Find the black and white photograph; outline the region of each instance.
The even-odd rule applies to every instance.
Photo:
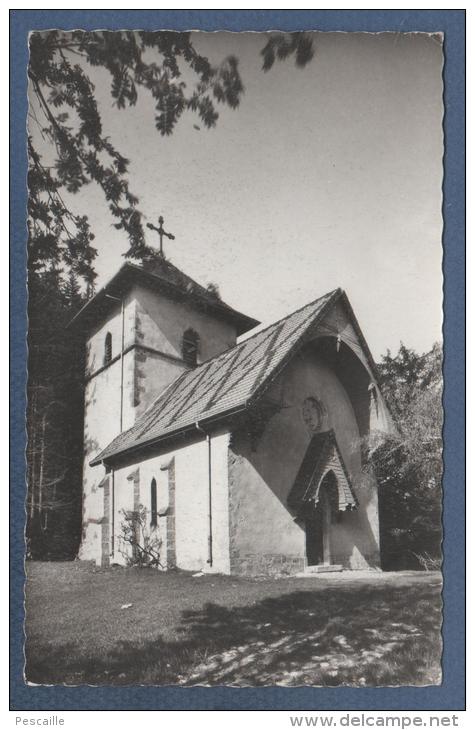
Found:
[[[28,344],[25,565],[25,682],[31,686],[427,687],[442,684],[442,410],[444,69],[444,33],[410,32],[217,32],[126,29],[111,31],[43,29],[29,34],[28,97]]]

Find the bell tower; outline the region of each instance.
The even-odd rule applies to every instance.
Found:
[[[159,254],[150,256],[142,265],[126,262],[115,275],[77,314],[70,326],[81,329],[86,347],[83,495],[83,534],[81,558],[101,560],[101,525],[108,508],[102,484],[106,470],[89,467],[90,461],[118,434],[130,428],[151,403],[184,372],[234,346],[238,336],[255,327],[258,322],[227,305],[212,291],[207,290]]]

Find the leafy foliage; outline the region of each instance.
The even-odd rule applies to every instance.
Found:
[[[295,62],[297,66],[302,68],[314,58],[314,50],[311,36],[302,32],[296,32],[289,34],[272,34],[261,52],[263,60],[263,70],[267,71],[271,69],[276,60],[281,61],[285,60],[294,54]]]
[[[64,273],[72,275],[86,284],[88,293],[92,293],[94,282],[96,275],[93,268],[93,262],[98,252],[92,245],[95,236],[90,230],[87,216],[78,216],[72,213],[65,203],[60,193],[61,183],[42,163],[40,155],[36,152],[30,137],[28,144],[30,165],[28,173],[29,198],[28,203],[28,266],[31,274],[38,274],[46,271],[55,272],[59,279],[65,280]]]
[[[151,94],[155,105],[155,126],[161,135],[170,135],[183,113],[191,109],[207,129],[214,126],[218,118],[217,104],[225,104],[233,108],[238,107],[243,90],[236,57],[230,56],[216,67],[195,50],[189,33],[116,31],[70,32],[51,31],[47,33],[35,33],[31,35],[29,75],[32,90],[44,118],[41,130],[54,145],[57,157],[53,171],[44,168],[30,138],[30,250],[33,266],[41,266],[47,254],[71,267],[83,266],[80,272],[90,284],[94,277],[91,265],[96,253],[91,246],[92,237],[86,219],[72,216],[63,204],[59,191],[62,186],[73,194],[92,181],[101,187],[111,213],[116,220],[115,227],[126,232],[130,245],[126,255],[140,259],[147,251],[137,198],[130,190],[126,175],[129,164],[104,133],[93,85],[84,69],[86,65],[100,66],[109,72],[111,97],[119,110],[137,103],[139,88]],[[184,68],[192,71],[197,82],[189,91],[182,79]],[[73,226],[74,234],[66,229],[66,221]],[[82,63],[73,61],[79,57]]]
[[[239,106],[244,90],[237,57],[230,55],[216,65],[197,52],[190,33],[137,31],[81,31],[65,32],[54,30],[44,33],[32,33],[30,41],[30,61],[28,73],[33,97],[41,119],[32,108],[30,117],[39,125],[41,134],[53,144],[57,158],[53,167],[44,166],[30,136],[29,143],[30,170],[29,239],[30,265],[36,270],[43,270],[46,264],[62,265],[84,279],[91,291],[94,280],[93,262],[97,254],[92,244],[94,238],[86,216],[76,216],[69,211],[61,196],[61,188],[75,194],[85,185],[95,181],[101,188],[117,229],[125,232],[129,240],[129,248],[125,256],[141,260],[152,251],[146,246],[138,198],[130,190],[127,178],[129,162],[113,144],[105,133],[92,82],[86,72],[87,66],[104,68],[110,76],[110,94],[117,109],[135,106],[141,92],[150,94],[154,102],[156,130],[163,136],[171,135],[185,111],[193,113],[205,128],[215,127],[219,116],[219,104],[235,109]],[[303,33],[271,35],[263,51],[264,69],[270,69],[276,58],[280,60],[294,55],[297,66],[304,66],[313,56],[311,39]],[[185,76],[194,80],[184,82]]]
[[[217,299],[221,299],[220,289],[218,284],[214,282],[209,282],[206,287],[207,292],[211,295]]]
[[[399,433],[381,438],[380,434],[369,445],[369,454],[380,485],[380,513],[383,567],[410,567],[440,564],[441,546],[442,425],[443,421],[442,398],[442,350],[440,344],[435,344],[429,353],[419,355],[402,344],[394,357],[388,350],[379,366],[382,390],[396,423]]]

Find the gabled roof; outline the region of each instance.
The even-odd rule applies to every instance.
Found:
[[[331,305],[344,294],[340,288],[323,296],[257,333],[224,353],[179,376],[155,401],[130,429],[120,434],[96,457],[91,461],[91,465],[109,461],[121,454],[134,451],[163,439],[206,423],[220,419],[247,408],[253,404],[287,363],[304,338],[309,329],[317,324]]]
[[[231,323],[236,327],[238,336],[243,334],[258,325],[260,322],[234,309],[210,292],[164,258],[155,257],[152,261],[139,265],[126,262],[105,286],[96,293],[93,298],[84,305],[71,321],[70,326],[93,326],[98,319],[103,317],[115,306],[114,299],[121,299],[130,289],[134,284],[139,283],[156,291],[161,291],[180,300],[186,300],[197,307]]]
[[[307,502],[318,502],[320,488],[323,478],[329,470],[333,471],[336,478],[338,490],[338,501],[337,510],[342,511],[355,509],[357,505],[357,500],[353,493],[351,482],[340,451],[338,445],[333,429],[315,434],[312,438],[305,454],[293,486],[288,497],[289,506],[297,510],[301,509]]]

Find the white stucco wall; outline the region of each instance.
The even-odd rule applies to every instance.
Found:
[[[203,361],[233,346],[237,340],[235,327],[197,309],[188,303],[174,300],[137,284],[126,296],[124,306],[124,344],[122,410],[122,430],[129,428],[158,395],[187,368],[182,359],[182,340],[185,330],[191,327],[197,331],[200,337],[198,361]],[[112,514],[104,515],[104,497],[102,489],[97,487],[106,473],[102,466],[90,467],[89,462],[108,445],[120,431],[121,389],[121,364],[122,322],[121,305],[119,301],[89,335],[87,343],[87,382],[85,392],[85,445],[83,487],[83,537],[80,552],[80,558],[101,561],[101,527],[98,521],[105,517],[111,521]],[[112,334],[112,362],[104,367],[105,342],[107,333]],[[190,493],[190,499],[199,501],[199,494]],[[202,508],[197,504],[198,512]]]
[[[185,447],[176,453],[176,543],[177,565],[185,569],[197,570],[207,568],[208,552],[209,517],[208,462],[208,447],[204,440]],[[213,570],[229,574],[229,533],[228,510],[228,480],[227,457],[228,433],[211,436],[212,501]]]
[[[140,501],[149,511],[151,506],[151,482],[154,477],[157,483],[157,506],[159,511],[165,508],[168,498],[168,472],[160,469],[167,466],[173,457],[175,464],[175,542],[177,567],[188,571],[209,570],[208,558],[209,510],[208,469],[208,447],[204,436],[188,444],[115,470],[114,474],[115,492],[115,547],[114,562],[125,564],[119,540],[121,516],[121,509],[133,509],[133,482],[126,478],[139,466]],[[213,570],[229,574],[228,466],[228,433],[220,432],[211,436],[212,506]],[[160,537],[165,544],[165,519],[159,518]]]
[[[137,341],[142,341],[148,346],[168,355],[182,359],[182,340],[184,332],[189,328],[196,330],[200,337],[198,356],[198,362],[202,362],[232,347],[236,342],[236,330],[234,326],[193,307],[191,303],[171,299],[160,293],[151,291],[143,286],[135,286],[130,295],[136,299],[139,324]]]
[[[87,350],[86,367],[88,373],[93,374],[104,365],[104,345],[107,332],[110,332],[112,336],[112,359],[120,354],[121,350],[122,328],[121,303],[118,301],[109,314],[102,319],[89,334],[86,346]],[[136,304],[135,299],[130,292],[125,298],[124,307],[124,343],[126,349],[135,339],[135,314]]]
[[[94,560],[99,564],[102,558],[101,536],[103,527],[97,522],[105,517],[110,519],[110,515],[104,515],[104,491],[99,485],[106,473],[103,466],[91,467],[88,463],[116,437],[120,431],[121,387],[121,361],[119,356],[121,352],[122,334],[122,322],[121,305],[118,303],[104,321],[91,332],[87,343],[86,374],[88,378],[85,388],[84,459],[83,476],[83,536],[79,554],[81,559]],[[127,396],[132,386],[134,355],[133,350],[124,355],[123,429],[132,425],[134,416],[131,401]],[[124,334],[125,348],[134,340],[135,301],[129,297],[125,300],[124,315]],[[104,353],[105,339],[108,332],[112,334],[112,362],[104,368]]]
[[[285,555],[290,558],[305,557],[305,533],[302,525],[296,523],[286,501],[311,438],[302,417],[302,404],[307,397],[317,397],[323,404],[327,414],[320,430],[333,429],[360,503],[358,511],[352,514],[345,513],[342,522],[332,525],[333,556],[343,558],[354,567],[362,567],[367,564],[365,556],[372,556],[379,548],[379,528],[377,518],[377,493],[364,483],[361,467],[359,432],[348,395],[336,376],[325,364],[313,356],[298,356],[290,364],[269,391],[269,399],[283,404],[283,409],[270,420],[254,452],[247,440],[237,438],[231,454],[232,549],[239,560],[250,560],[249,556]]]

